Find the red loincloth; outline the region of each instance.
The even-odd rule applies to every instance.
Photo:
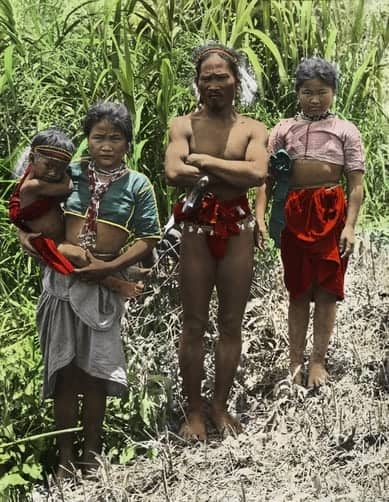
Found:
[[[285,216],[286,224],[281,236],[281,254],[284,267],[284,278],[286,287],[290,294],[290,298],[294,299],[303,294],[314,284],[325,290],[335,294],[338,300],[342,300],[344,296],[344,277],[348,260],[340,258],[339,245],[339,239],[345,223],[346,213],[346,203],[343,190],[340,186],[296,190],[289,192],[285,205]]]
[[[43,215],[51,208],[59,203],[56,198],[50,197],[38,200],[23,208],[20,205],[20,189],[26,177],[32,169],[30,165],[26,170],[25,174],[15,188],[10,198],[9,205],[9,220],[22,230],[26,232],[31,232],[27,222]],[[40,236],[31,240],[31,243],[46,264],[61,274],[67,275],[73,272],[74,268],[71,262],[63,255],[59,252],[54,241],[49,238]]]
[[[212,255],[216,259],[220,259],[225,256],[228,240],[231,235],[239,235],[240,229],[238,222],[242,220],[251,214],[247,198],[245,195],[226,201],[221,201],[212,193],[205,194],[198,207],[191,210],[186,213],[182,213],[183,202],[179,202],[174,205],[173,211],[175,222],[191,222],[196,225],[211,227],[211,232],[207,234],[207,244]]]

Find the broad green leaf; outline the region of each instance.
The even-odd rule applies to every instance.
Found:
[[[359,44],[362,36],[364,22],[364,18],[365,0],[359,0],[356,11],[354,17],[354,23],[351,31],[352,37],[351,43],[355,44]]]
[[[348,111],[357,88],[366,72],[369,65],[376,52],[377,48],[374,47],[366,56],[364,61],[358,69],[354,74],[350,88],[347,97],[346,103],[344,107],[344,114]]]
[[[336,45],[336,40],[338,31],[336,25],[332,24],[327,32],[327,41],[324,54],[324,58],[328,60],[332,61],[335,55]]]
[[[24,479],[21,475],[16,473],[11,473],[13,474],[7,474],[3,475],[0,479],[0,494],[5,491],[5,489],[11,486],[20,486],[25,485],[29,482],[28,481]]]
[[[37,463],[30,464],[24,463],[22,467],[22,472],[27,475],[34,480],[42,479],[42,466],[39,464],[35,464]]]
[[[146,425],[150,427],[151,425],[151,421],[150,421],[152,414],[152,410],[154,406],[154,405],[153,401],[149,399],[147,392],[146,392],[141,400],[140,405],[140,415],[143,421]]]
[[[136,448],[133,446],[129,446],[121,450],[119,457],[119,462],[122,466],[126,464],[134,458],[136,454]]]
[[[277,47],[274,42],[270,38],[270,37],[263,32],[259,30],[255,29],[247,29],[246,32],[252,34],[254,37],[258,38],[271,53],[276,61],[278,66],[278,71],[280,79],[283,83],[287,82],[288,76],[287,78],[287,73],[279,51]]]

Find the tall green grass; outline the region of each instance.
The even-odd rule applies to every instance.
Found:
[[[388,183],[382,168],[376,168],[376,156],[384,157],[381,148],[386,133],[372,135],[368,132],[370,125],[385,124],[385,116],[381,113],[385,87],[383,78],[384,56],[389,41],[388,20],[383,8],[374,10],[366,0],[343,0],[329,3],[324,0],[298,0],[291,2],[268,0],[157,0],[94,0],[61,2],[50,0],[44,3],[0,0],[0,118],[4,133],[0,139],[0,155],[9,161],[13,160],[19,147],[37,130],[53,123],[60,125],[80,141],[80,122],[88,106],[99,99],[114,99],[126,102],[135,120],[135,145],[133,150],[132,167],[148,174],[155,184],[162,220],[166,219],[170,210],[172,193],[165,186],[162,164],[169,122],[174,114],[187,112],[195,104],[190,89],[192,69],[190,58],[192,47],[209,39],[219,40],[244,52],[253,67],[259,86],[258,103],[246,111],[271,126],[282,116],[294,114],[296,107],[292,81],[294,69],[302,57],[318,54],[337,62],[343,77],[336,104],[337,112],[355,121],[364,134],[368,163],[381,190],[377,193],[370,176],[366,177],[367,193],[373,193],[383,207]],[[368,203],[365,212],[370,220],[375,220],[374,206]],[[374,163],[368,156],[374,151]]]

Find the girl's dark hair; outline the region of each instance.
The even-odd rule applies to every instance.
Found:
[[[209,42],[208,44],[195,48],[193,52],[193,61],[195,65],[195,72],[196,70],[195,80],[196,86],[198,83],[202,63],[212,55],[216,54],[226,61],[235,78],[238,85],[240,84],[240,74],[239,67],[242,56],[236,51],[216,42]]]
[[[121,130],[129,144],[132,142],[132,121],[127,108],[122,104],[111,102],[102,102],[94,105],[87,112],[83,125],[84,134],[88,137],[93,127],[98,123],[104,120],[106,120],[111,123],[115,127]]]
[[[62,149],[72,154],[74,153],[75,147],[73,143],[64,132],[60,129],[56,127],[51,127],[36,134],[33,138],[30,145],[31,149],[37,146],[54,146]]]
[[[308,80],[318,78],[324,82],[336,92],[338,87],[339,75],[337,68],[329,62],[319,57],[310,57],[312,58],[303,59],[296,69],[295,76],[295,90],[298,91],[305,81]]]

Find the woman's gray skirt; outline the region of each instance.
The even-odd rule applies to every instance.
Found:
[[[37,324],[40,335],[40,343],[44,361],[43,398],[53,397],[58,370],[72,363],[90,375],[105,380],[107,395],[122,395],[127,389],[126,364],[120,332],[121,317],[123,312],[123,301],[119,296],[106,288],[97,284],[90,284],[80,281],[73,275],[62,275],[47,267],[43,270],[43,290],[37,306]]]

